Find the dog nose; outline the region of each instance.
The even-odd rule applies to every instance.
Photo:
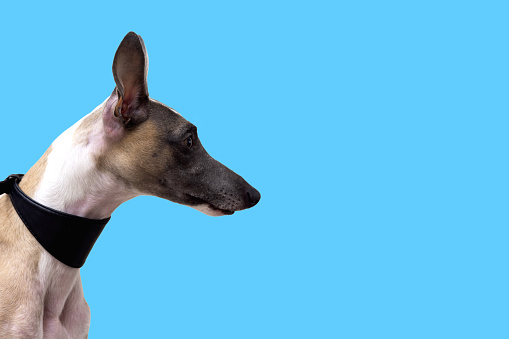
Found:
[[[255,206],[260,200],[261,199],[261,195],[259,191],[251,187],[251,189],[247,191],[247,199],[250,206],[251,207]]]

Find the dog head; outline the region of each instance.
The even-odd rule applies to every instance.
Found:
[[[104,128],[108,141],[106,151],[102,153],[98,160],[100,168],[111,173],[128,187],[146,195],[152,195],[192,207],[206,214],[214,216],[227,215],[256,205],[260,199],[260,193],[241,177],[213,158],[208,154],[199,139],[196,127],[171,108],[149,97],[147,84],[148,58],[144,43],[141,37],[131,31],[124,38],[116,52],[113,63],[113,75],[116,87],[106,103],[102,117]]]

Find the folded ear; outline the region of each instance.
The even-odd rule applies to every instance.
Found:
[[[143,40],[140,36],[133,32],[129,32],[124,38],[120,44],[115,54],[112,68],[118,96],[118,100],[113,114],[117,117],[121,117],[125,125],[134,117],[136,109],[141,102],[148,99],[147,75],[148,69],[148,57]]]

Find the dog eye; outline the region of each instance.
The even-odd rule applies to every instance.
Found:
[[[191,136],[189,136],[185,141],[186,146],[190,149],[191,147],[192,149],[193,144],[193,140]]]

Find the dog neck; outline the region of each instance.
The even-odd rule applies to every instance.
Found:
[[[60,211],[79,216],[94,219],[108,218],[119,205],[139,194],[115,178],[112,174],[99,170],[96,165],[96,159],[102,152],[106,152],[109,140],[106,136],[105,129],[110,128],[103,123],[102,117],[105,110],[111,110],[111,96],[91,113],[83,118],[59,136],[40,160],[29,171],[21,183],[20,188],[36,201],[44,205]]]

